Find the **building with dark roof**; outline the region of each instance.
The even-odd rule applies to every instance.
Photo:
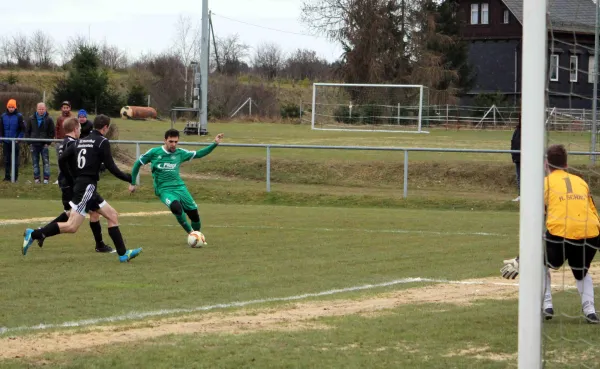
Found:
[[[470,106],[477,95],[488,93],[500,93],[518,105],[521,95],[521,84],[527,77],[521,75],[523,6],[523,0],[458,0],[459,6],[458,15],[462,24],[460,36],[469,43],[469,61],[476,75],[475,85],[462,99],[461,104]],[[549,0],[548,37],[548,53],[547,57],[548,77],[548,107],[588,109],[592,107],[594,51],[594,35],[596,16],[596,5],[590,0]]]

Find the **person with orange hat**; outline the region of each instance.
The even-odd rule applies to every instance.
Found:
[[[21,138],[24,136],[25,128],[24,120],[22,114],[17,109],[17,104],[15,99],[10,99],[7,104],[7,109],[0,119],[0,137],[11,138]],[[3,140],[3,147],[5,170],[5,174],[4,181],[11,181],[12,141],[8,140]],[[18,177],[19,157],[19,146],[18,141],[15,141],[15,174],[14,181],[16,181]]]

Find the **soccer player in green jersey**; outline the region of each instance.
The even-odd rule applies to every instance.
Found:
[[[141,166],[151,163],[151,169],[155,194],[173,213],[180,224],[188,234],[194,231],[200,231],[201,224],[197,206],[180,175],[180,164],[190,160],[204,157],[213,151],[221,141],[224,135],[221,133],[216,136],[214,142],[209,146],[197,151],[189,151],[177,147],[179,139],[179,131],[175,129],[170,129],[165,132],[164,145],[151,149],[140,157],[135,163],[132,170],[132,181],[128,191],[133,193],[136,188],[136,180]],[[187,221],[186,214],[190,218],[191,224]]]

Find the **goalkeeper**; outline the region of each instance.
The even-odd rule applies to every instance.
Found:
[[[136,180],[141,166],[151,163],[151,169],[155,194],[173,213],[179,223],[188,234],[194,231],[200,231],[201,225],[197,205],[189,192],[180,176],[180,165],[189,160],[201,158],[211,153],[218,146],[224,135],[219,133],[211,145],[198,151],[190,151],[178,148],[179,132],[175,129],[169,129],[164,136],[164,145],[151,149],[141,156],[135,163],[132,170],[132,180],[129,190],[132,194],[136,189]],[[190,218],[191,224],[187,221],[186,215]]]
[[[576,284],[581,298],[583,313],[588,323],[596,324],[600,323],[594,307],[594,291],[591,276],[588,271],[599,246],[600,220],[587,183],[579,177],[566,172],[567,164],[567,152],[563,145],[552,145],[547,149],[546,158],[546,174],[544,185],[544,196],[546,208],[546,232],[544,237],[546,246],[545,259],[545,278],[543,312],[546,319],[551,319],[554,314],[551,291],[551,276],[548,268],[558,269],[567,261],[576,280]],[[504,261],[504,266],[501,270],[503,278],[513,279],[519,274],[519,257]]]

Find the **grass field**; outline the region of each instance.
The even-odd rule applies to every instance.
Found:
[[[511,159],[507,155],[439,154],[410,154],[409,199],[401,199],[402,158],[386,153],[303,150],[273,150],[273,193],[264,193],[264,150],[220,147],[209,156],[186,165],[185,180],[198,202],[208,245],[200,250],[185,247],[185,233],[153,194],[148,173],[143,172],[141,191],[130,197],[124,183],[104,174],[99,190],[121,214],[120,225],[128,247],[144,247],[144,252],[129,264],[119,264],[116,255],[96,254],[87,222],[76,235],[61,235],[47,240],[42,250],[34,244],[25,258],[20,253],[23,229],[40,225],[57,216],[61,208],[58,186],[27,184],[32,169],[24,167],[18,184],[0,183],[0,368],[122,368],[516,368],[518,281],[506,281],[499,276],[502,259],[516,255],[518,247],[518,205],[509,201],[515,195]],[[209,142],[218,131],[225,132],[227,142],[422,147],[507,148],[511,132],[435,131],[429,135],[312,132],[303,125],[228,123],[210,125],[210,138],[183,136],[183,140]],[[556,318],[544,325],[546,368],[598,367],[600,331],[579,319],[580,304],[568,269],[554,274]],[[169,124],[118,121],[121,139],[159,140]],[[550,137],[585,151],[587,136],[578,134],[557,134]],[[594,280],[600,280],[600,268],[593,264]],[[131,157],[130,147],[123,146],[122,158]],[[110,242],[103,222],[103,237]],[[126,169],[132,162],[120,163]]]

